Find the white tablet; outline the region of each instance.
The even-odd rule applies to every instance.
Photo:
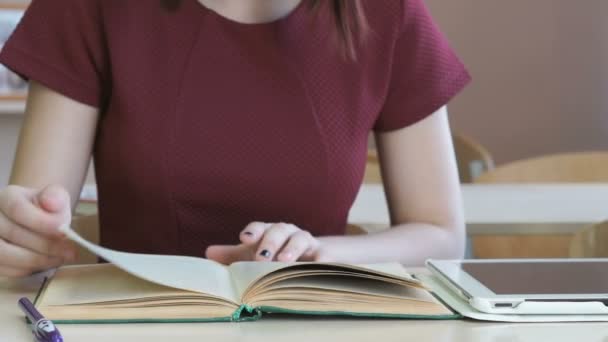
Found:
[[[464,298],[476,309],[482,312],[500,314],[608,314],[608,259],[482,259],[478,260],[427,260],[427,268],[447,286]]]

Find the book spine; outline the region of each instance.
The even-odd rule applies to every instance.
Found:
[[[231,318],[232,322],[251,321],[257,320],[262,317],[262,312],[258,309],[246,304],[242,304],[233,314]]]

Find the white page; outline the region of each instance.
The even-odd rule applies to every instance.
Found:
[[[129,300],[143,298],[165,296],[172,296],[183,293],[182,291],[144,280],[120,269],[112,264],[101,264],[97,265],[78,265],[66,266],[55,273],[53,281],[48,286],[42,298],[42,305],[47,306],[104,302],[109,301]],[[76,276],[78,281],[74,282]]]
[[[86,240],[81,237],[68,226],[61,229],[68,238],[98,256],[112,263],[121,269],[133,275],[151,282],[174,288],[201,293],[210,294],[238,303],[239,299],[236,295],[236,291],[233,287],[230,273],[225,266],[216,262],[202,258],[179,256],[140,254],[121,252],[101,247]]]

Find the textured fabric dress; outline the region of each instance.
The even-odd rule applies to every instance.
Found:
[[[449,102],[469,81],[469,74],[433,21],[422,0],[385,0],[363,1],[371,30],[355,61],[343,57],[331,32],[335,30],[327,10],[314,15],[305,0],[286,17],[269,23],[245,24],[232,21],[204,7],[196,0],[183,0],[175,11],[166,11],[157,0],[35,0],[0,54],[0,61],[16,72],[77,101],[97,107],[101,112],[94,150],[99,197],[102,245],[133,252],[202,256],[207,245],[238,243],[238,233],[251,221],[290,222],[317,235],[344,234],[348,213],[360,186],[366,161],[367,139],[370,132],[396,130],[416,123]]]

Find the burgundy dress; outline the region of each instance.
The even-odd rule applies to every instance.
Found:
[[[363,180],[369,131],[389,131],[412,125],[447,103],[469,82],[470,76],[430,17],[422,0],[385,0],[363,1],[371,30],[365,45],[359,48],[357,62],[343,58],[331,32],[335,29],[326,10],[316,17],[305,1],[286,17],[269,23],[249,24],[236,23],[202,6],[197,0],[183,0],[175,11],[169,12],[154,0],[35,0],[0,55],[0,61],[13,70],[75,100],[99,108],[101,113],[94,149],[99,196],[102,245],[133,252],[202,256],[207,245],[237,243],[239,232],[251,221],[290,222],[317,235],[343,234],[349,210]]]

